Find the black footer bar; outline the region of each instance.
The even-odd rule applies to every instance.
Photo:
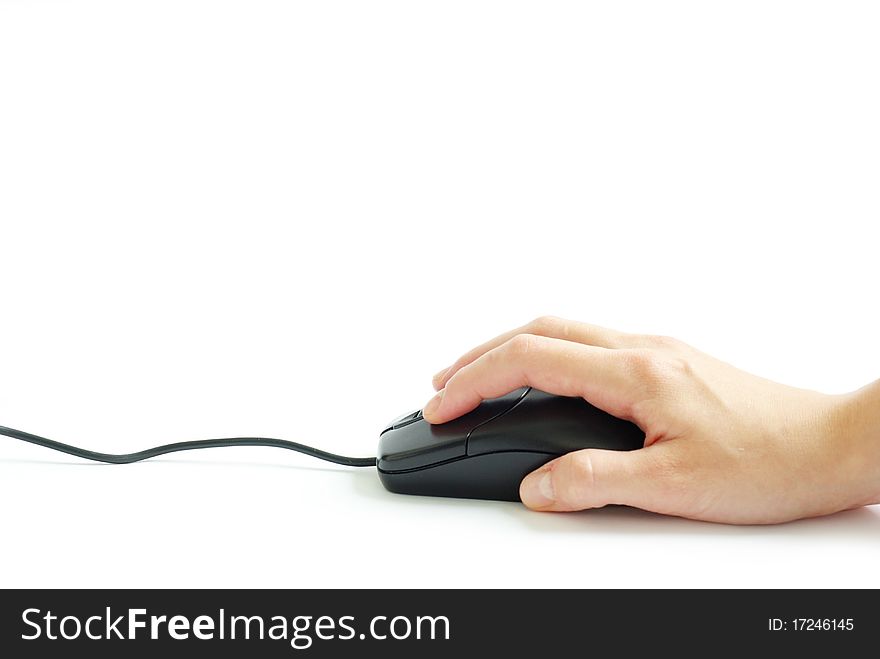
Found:
[[[251,657],[337,656],[381,652],[383,656],[447,656],[453,652],[486,650],[518,656],[528,653],[552,654],[555,650],[591,655],[611,646],[617,655],[649,649],[673,650],[679,655],[709,656],[720,652],[773,650],[815,653],[880,647],[880,592],[873,590],[8,590],[0,592],[0,652],[5,656],[67,656],[72,652],[87,652],[90,657],[117,657],[130,650],[161,653],[162,659],[202,652],[232,651]]]

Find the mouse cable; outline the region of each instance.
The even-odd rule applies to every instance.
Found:
[[[270,438],[246,437],[187,441],[163,445],[128,454],[108,454],[87,450],[0,425],[0,434],[85,459],[114,464],[128,464],[170,453],[189,450],[237,446],[267,446],[295,451],[326,461],[341,465],[353,467],[367,467],[376,466],[376,457],[357,458],[338,455],[291,441]]]

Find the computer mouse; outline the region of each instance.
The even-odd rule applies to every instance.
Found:
[[[425,421],[420,410],[407,413],[391,421],[380,435],[377,464],[380,480],[389,491],[406,494],[509,501],[519,501],[519,484],[527,474],[559,455],[586,448],[633,450],[643,447],[645,435],[635,424],[610,415],[578,397],[557,396],[525,386],[499,398],[486,400],[469,413],[443,424],[431,424]]]

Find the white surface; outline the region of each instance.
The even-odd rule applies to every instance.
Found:
[[[372,454],[383,422],[428,400],[431,375],[476,343],[540,314],[551,313],[631,330],[673,334],[750,370],[794,384],[830,391],[848,391],[878,377],[877,243],[880,167],[879,8],[870,2],[616,3],[468,2],[3,2],[0,6],[0,365],[0,423],[95,449],[122,452],[180,439],[257,434],[293,439],[352,454]],[[879,586],[880,511],[877,507],[773,528],[732,528],[613,509],[568,515],[540,515],[514,504],[401,497],[384,492],[373,471],[327,467],[304,456],[268,449],[233,449],[190,454],[124,467],[92,465],[4,438],[0,444],[0,583],[4,586]]]

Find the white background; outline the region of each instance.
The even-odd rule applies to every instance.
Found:
[[[255,434],[296,440],[355,455],[372,455],[384,422],[427,401],[432,374],[477,343],[543,313],[557,314],[627,330],[673,334],[746,369],[796,385],[834,392],[853,390],[880,375],[880,318],[876,305],[880,163],[880,9],[872,2],[264,2],[41,2],[0,2],[0,423],[98,450],[121,453],[175,440]],[[493,586],[879,586],[880,507],[775,527],[726,527],[619,509],[560,515],[530,513],[518,504],[407,497],[385,493],[373,471],[339,468],[273,448],[213,450],[123,467],[91,464],[0,437],[0,585],[156,587]]]

